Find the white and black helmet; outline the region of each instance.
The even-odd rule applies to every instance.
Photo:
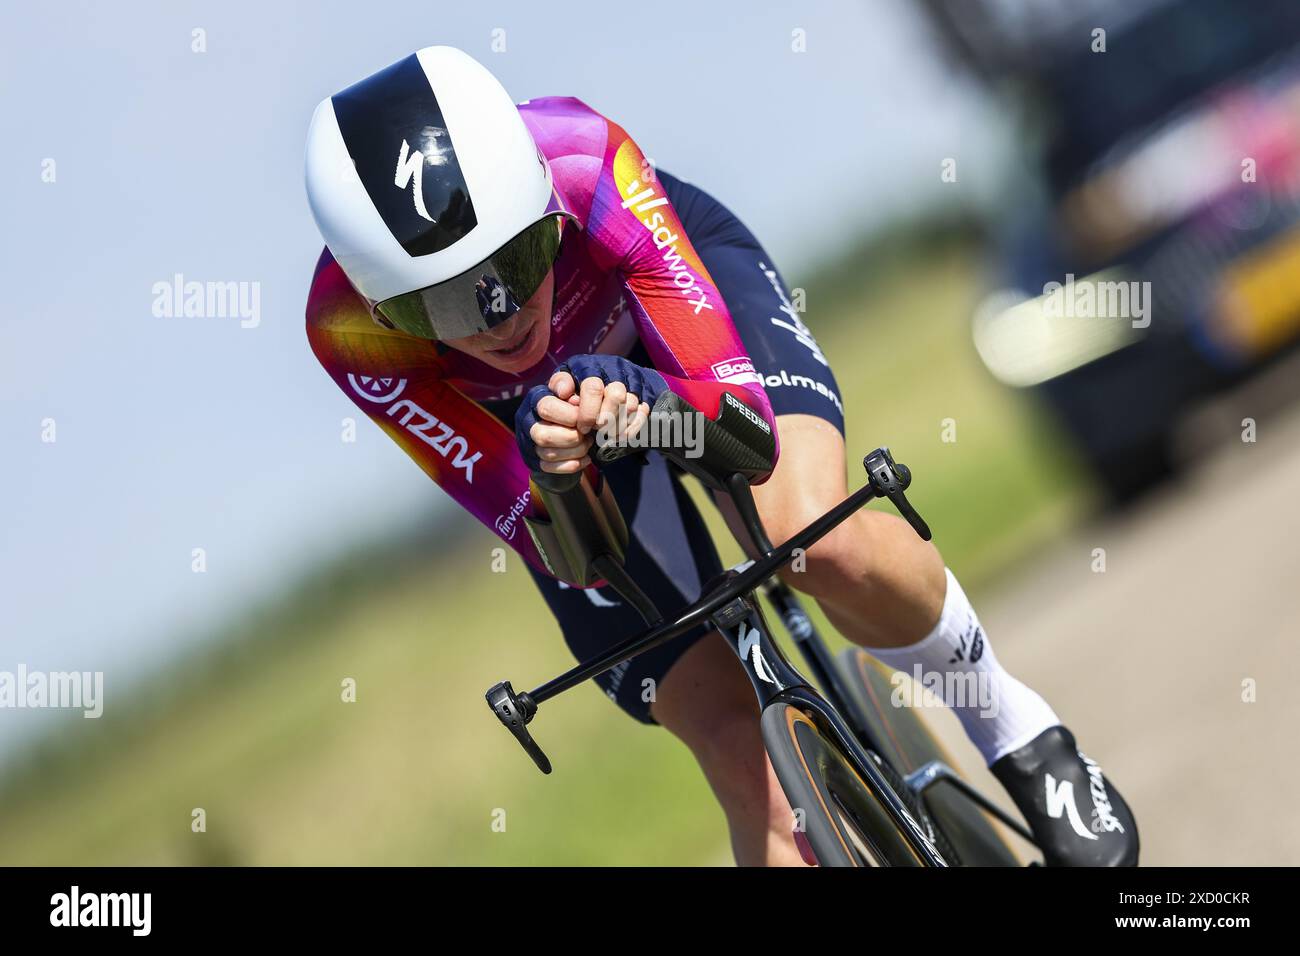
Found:
[[[311,211],[330,251],[354,287],[381,319],[401,330],[429,339],[455,338],[483,331],[511,317],[537,291],[558,254],[562,208],[552,184],[551,172],[507,92],[488,70],[462,51],[448,47],[427,47],[321,102],[309,129],[306,154],[306,186]]]

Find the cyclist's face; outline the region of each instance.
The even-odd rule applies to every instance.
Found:
[[[507,372],[521,372],[531,367],[541,360],[549,346],[551,313],[553,301],[553,270],[548,272],[541,285],[534,294],[511,319],[490,330],[461,338],[444,340],[445,344],[469,355],[496,369]]]

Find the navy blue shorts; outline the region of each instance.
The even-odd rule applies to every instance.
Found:
[[[659,170],[658,175],[683,224],[685,230],[727,306],[741,338],[762,377],[775,415],[806,414],[826,419],[843,433],[843,410],[838,386],[823,353],[791,302],[791,293],[755,237],[728,209],[703,191]],[[621,459],[603,470],[628,525],[631,538],[625,564],[633,577],[667,615],[699,597],[704,584],[723,569],[704,522],[681,483],[681,474],[657,454]],[[535,571],[533,577],[561,627],[568,647],[579,660],[588,659],[644,628],[642,618],[609,588],[575,589]],[[620,665],[595,680],[624,711],[643,722],[654,723],[649,710],[660,681],[685,650],[713,629],[705,626]],[[649,366],[649,357],[639,349],[631,354],[632,360]]]

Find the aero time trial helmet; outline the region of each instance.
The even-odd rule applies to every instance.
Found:
[[[510,318],[539,289],[559,251],[562,206],[554,190],[550,170],[507,92],[483,66],[454,47],[427,47],[321,102],[313,115],[306,149],[306,188],[312,212],[326,244],[356,290],[382,322],[428,339],[458,338],[483,331]]]

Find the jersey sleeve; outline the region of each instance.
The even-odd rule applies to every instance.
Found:
[[[530,479],[511,430],[481,406],[443,380],[434,344],[378,325],[327,251],[318,264],[307,305],[307,331],[310,345],[324,369],[349,398],[390,437],[447,493],[540,571],[546,568],[522,520],[531,507]]]
[[[652,166],[635,142],[616,124],[610,121],[605,174],[597,186],[588,223],[589,237],[621,273],[641,341],[670,388],[710,418],[717,418],[725,392],[731,394],[764,420],[776,437],[775,421],[762,382],[731,319],[727,307],[689,239]],[[780,447],[774,445],[773,467]]]

